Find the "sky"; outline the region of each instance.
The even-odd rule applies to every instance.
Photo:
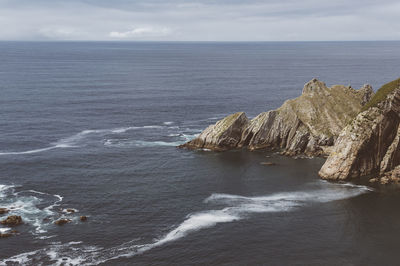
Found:
[[[315,41],[368,40],[400,40],[400,0],[394,0],[269,0],[185,0],[35,0],[0,0],[0,40],[31,40],[35,41],[50,40],[65,40],[148,41]]]

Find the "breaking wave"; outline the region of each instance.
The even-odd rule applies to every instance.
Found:
[[[145,244],[137,244],[137,239],[131,241],[111,248],[103,248],[87,246],[80,242],[72,242],[64,244],[54,244],[42,249],[17,255],[2,261],[0,263],[5,265],[8,261],[23,264],[33,264],[34,261],[40,261],[52,263],[59,265],[66,262],[70,265],[90,265],[103,263],[114,259],[126,257],[127,258],[151,250],[151,249],[182,238],[193,232],[212,227],[218,224],[232,222],[248,218],[251,214],[271,212],[285,212],[294,210],[308,205],[314,203],[324,203],[354,197],[372,191],[370,188],[346,183],[342,184],[334,184],[322,181],[314,182],[312,189],[302,191],[286,192],[278,193],[262,196],[249,197],[237,195],[214,193],[204,200],[204,203],[209,204],[225,205],[222,209],[207,210],[190,214],[177,226],[169,232],[157,239],[153,242]]]

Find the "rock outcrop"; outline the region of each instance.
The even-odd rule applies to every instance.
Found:
[[[377,175],[382,177],[387,176],[386,172],[393,170],[396,166],[400,164],[400,78],[387,84],[378,90],[376,94],[366,106],[365,110],[357,115],[357,117],[348,125],[343,130],[340,134],[332,151],[319,173],[322,178],[333,180],[341,180],[355,178],[368,175]],[[390,179],[397,180],[397,175]]]
[[[260,149],[280,149],[286,155],[293,155],[305,154],[311,156],[317,156],[328,154],[330,148],[344,126],[348,123],[358,114],[365,103],[369,101],[373,93],[372,89],[369,85],[365,85],[359,91],[348,86],[336,85],[329,88],[321,81],[314,79],[304,85],[302,95],[295,99],[286,101],[280,108],[260,114],[250,121],[243,112],[233,114],[210,126],[200,134],[198,138],[180,146],[192,149],[209,149],[218,151],[236,148],[246,148],[251,150]]]
[[[215,125],[211,125],[207,128],[195,139],[185,144],[180,146],[193,149],[209,149],[219,151],[231,149],[237,147],[239,142],[240,142],[243,131],[247,126],[249,124],[249,120],[243,112],[240,112],[230,115],[219,121]]]

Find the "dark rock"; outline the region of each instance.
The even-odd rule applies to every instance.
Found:
[[[75,213],[75,209],[69,208],[65,210],[67,211],[65,212],[71,213]]]
[[[54,224],[61,226],[63,225],[72,222],[70,221],[72,220],[63,218],[61,219],[60,219],[54,222]]]
[[[20,216],[13,215],[9,216],[4,220],[0,222],[1,224],[9,226],[16,226],[22,224],[22,217]]]
[[[84,222],[87,221],[87,216],[80,216],[80,221]]]
[[[10,211],[6,208],[0,208],[0,215],[8,213]]]

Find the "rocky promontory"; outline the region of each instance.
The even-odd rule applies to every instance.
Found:
[[[283,154],[292,156],[302,154],[310,156],[319,156],[329,154],[331,148],[342,129],[356,117],[363,107],[373,97],[373,91],[370,85],[365,85],[357,91],[349,86],[337,85],[330,87],[316,78],[305,84],[301,95],[295,99],[288,100],[278,109],[262,113],[250,120],[241,112],[230,115],[205,129],[197,138],[182,145],[180,147],[192,149],[207,149],[218,151],[240,148],[252,150],[258,149],[281,150]]]
[[[322,178],[333,180],[341,180],[373,175],[375,182],[382,178],[381,183],[385,183],[398,180],[398,171],[393,171],[400,163],[400,78],[382,86],[371,100],[350,124],[346,126],[340,134],[332,151],[319,173]]]

